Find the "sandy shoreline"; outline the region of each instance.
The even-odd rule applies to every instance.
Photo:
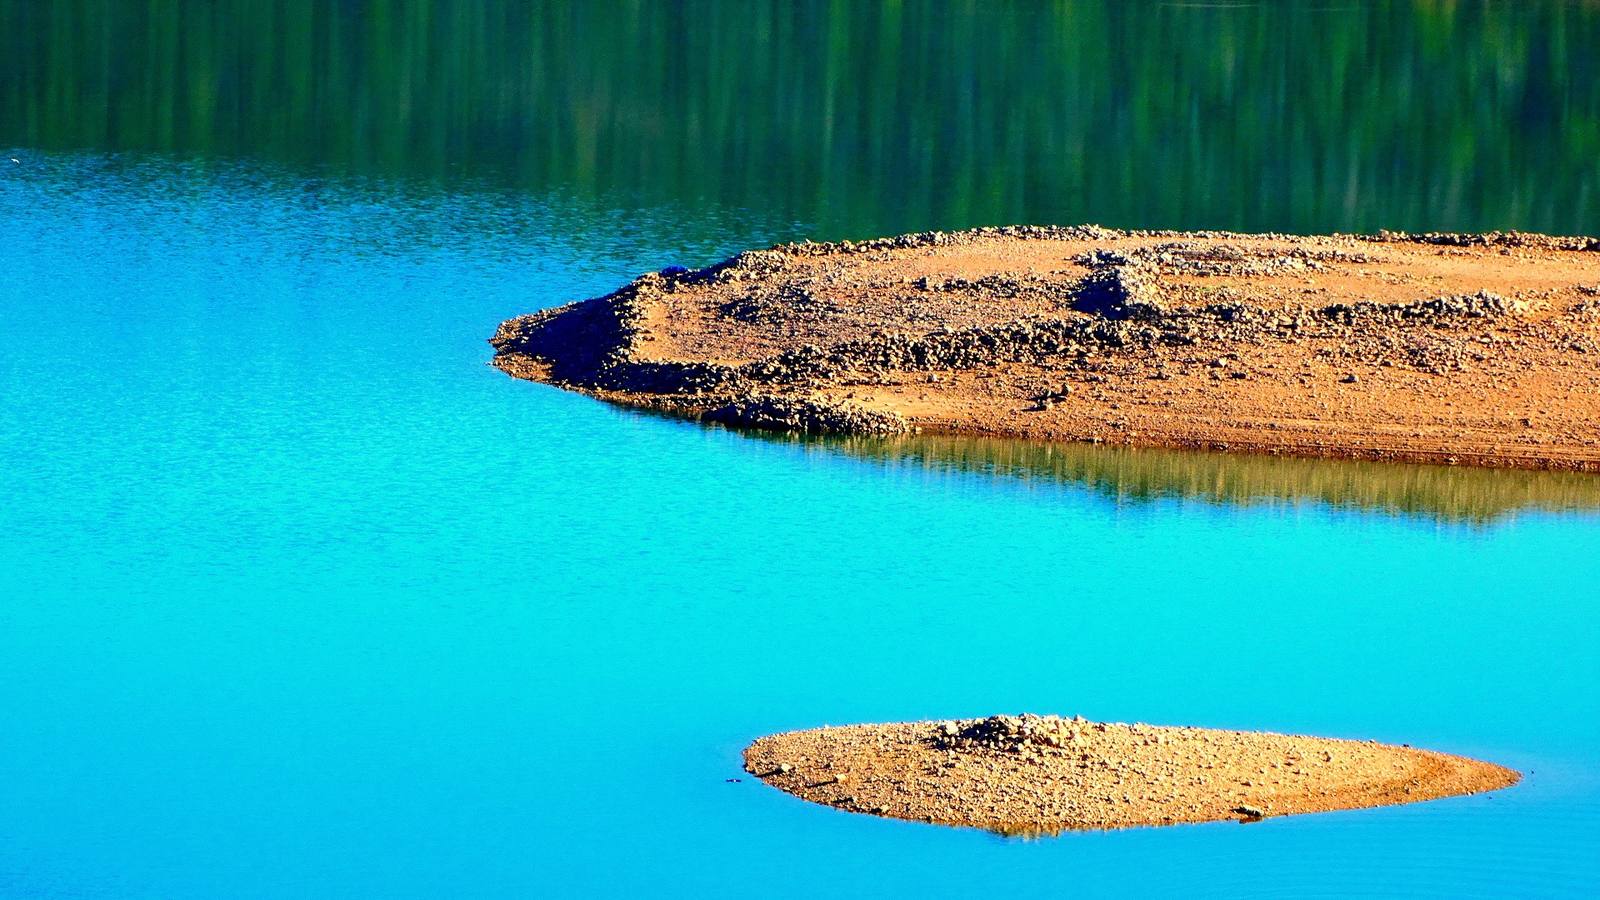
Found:
[[[1113,231],[1088,227],[986,229],[829,244],[798,244],[744,253],[708,269],[650,273],[606,296],[506,321],[492,340],[501,370],[610,400],[736,426],[844,434],[956,433],[1177,448],[1600,472],[1600,240],[1519,234],[1323,236]]]
[[[1453,755],[1373,742],[1197,728],[1090,722],[1082,719],[1024,715],[948,721],[831,727],[766,736],[745,750],[745,769],[775,787],[806,800],[853,812],[1020,834],[1233,820],[1400,804],[1495,790],[1515,784],[1522,776],[1513,770]]]

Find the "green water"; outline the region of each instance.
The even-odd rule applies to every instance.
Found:
[[[20,145],[258,158],[359,174],[491,179],[505,186],[754,208],[822,237],[1014,222],[1097,222],[1111,226],[1310,231],[1455,228],[1595,232],[1600,190],[1600,9],[1593,2],[879,2],[622,3],[401,0],[216,4],[202,0],[7,0],[0,5],[0,136]]]
[[[744,434],[617,409],[491,370],[485,339],[505,317],[606,291],[645,270],[703,264],[770,242],[1026,221],[1291,230],[1524,228],[1599,234],[1600,3],[897,3],[119,2],[0,2],[0,897],[971,896],[998,892],[1210,896],[1593,896],[1600,888],[1600,480],[1574,476],[1184,454],[957,438],[817,442]],[[1492,759],[1526,774],[1507,792],[1378,810],[1020,841],[809,806],[742,776],[738,751],[756,735],[823,724],[1026,711],[1399,741]]]

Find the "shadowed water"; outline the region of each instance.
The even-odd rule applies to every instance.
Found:
[[[809,237],[831,238],[1020,222],[1256,230],[1523,229],[1562,233],[1594,232],[1600,184],[1600,6],[1592,0],[1491,3],[1292,0],[1262,4],[1055,0],[1043,2],[646,2],[391,0],[241,4],[223,10],[204,0],[141,4],[112,0],[0,0],[0,144],[245,156],[368,174],[484,178],[535,191],[628,192],[658,201],[727,204],[809,223]]]
[[[778,240],[1042,217],[1138,224],[1519,226],[1597,232],[1592,197],[1593,4],[1363,4],[1343,17],[1308,5],[1129,11],[1130,4],[1052,4],[1028,19],[994,4],[754,6],[623,4],[613,16],[503,3],[32,4],[0,2],[0,249],[0,897],[400,896],[950,896],[1010,890],[1218,895],[1589,896],[1600,883],[1599,517],[1581,478],[936,439],[891,444],[776,441],[630,412],[494,372],[484,340],[503,317],[606,291],[645,270],[707,263]],[[822,724],[1026,711],[1400,741],[1490,759],[1527,773],[1514,790],[1415,806],[1026,842],[823,810],[743,778],[738,751],[756,735]],[[1370,90],[1344,104],[1295,102],[1338,72]],[[1445,169],[1402,165],[1414,139],[1456,147]],[[984,78],[1039,84],[1010,120]],[[1276,164],[1297,159],[1326,174],[1286,197]],[[1076,141],[1112,133],[1124,157],[1070,152]],[[1298,146],[1237,128],[1251,116],[1310,141]],[[1013,129],[966,142],[972,117]],[[672,48],[722,46],[721,67]],[[1156,63],[1189,67],[1184,81],[1156,77]],[[657,90],[680,104],[651,122]],[[524,53],[533,32],[567,39]]]

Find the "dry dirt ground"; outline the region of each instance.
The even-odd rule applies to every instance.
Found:
[[[1295,237],[1022,226],[825,244],[803,243],[744,253],[710,268],[649,273],[607,296],[508,320],[493,339],[496,365],[514,376],[549,382],[611,400],[741,426],[812,432],[891,434],[925,430],[1154,446],[1243,450],[1301,455],[1600,471],[1600,240],[1507,233]]]
[[[1398,804],[1501,789],[1518,782],[1520,774],[1499,766],[1435,752],[1370,742],[1194,728],[1098,723],[1077,719],[1023,715],[970,720],[831,727],[762,737],[745,750],[745,769],[772,785],[804,799],[850,811],[1023,834],[1240,819]]]

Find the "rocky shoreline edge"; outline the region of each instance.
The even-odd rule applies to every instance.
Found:
[[[1600,239],[1504,233],[1305,237],[1021,226],[826,244],[800,243],[742,253],[702,270],[671,268],[641,276],[609,295],[507,320],[492,338],[494,365],[509,374],[628,404],[725,425],[815,434],[892,435],[929,431],[1315,456],[1600,471],[1600,295]]]
[[[1231,820],[1254,821],[1269,817],[1402,804],[1497,790],[1517,784],[1521,773],[1498,765],[1402,745],[1256,732],[1101,722],[1027,714],[958,720],[825,727],[758,738],[744,752],[744,769],[770,785],[805,800],[851,812],[1022,835]]]

